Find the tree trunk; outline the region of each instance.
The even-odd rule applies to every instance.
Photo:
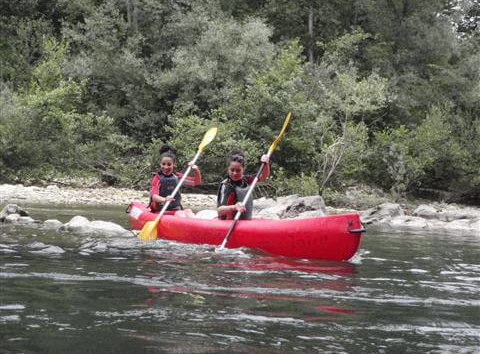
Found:
[[[309,63],[313,65],[314,57],[313,51],[314,47],[313,28],[314,15],[313,14],[313,7],[312,2],[310,2],[309,9],[308,25],[309,41],[309,47],[308,51]]]
[[[128,25],[132,32],[137,32],[138,26],[138,10],[137,1],[135,0],[126,0],[127,18]]]

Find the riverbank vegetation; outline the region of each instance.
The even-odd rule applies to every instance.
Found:
[[[286,112],[294,112],[288,131],[272,158],[272,176],[266,187],[273,194],[324,194],[358,183],[379,187],[398,196],[428,191],[463,192],[480,185],[480,4],[477,0],[313,1],[263,0],[259,1],[125,0],[92,0],[77,2],[62,0],[1,1],[0,6],[0,63],[0,180],[6,182],[27,182],[50,181],[62,176],[101,176],[106,182],[122,186],[145,188],[158,161],[159,147],[168,142],[179,150],[179,165],[183,167],[194,154],[206,128],[217,125],[220,131],[200,162],[207,187],[221,179],[225,168],[224,155],[232,149],[244,149],[252,172],[280,129]]]

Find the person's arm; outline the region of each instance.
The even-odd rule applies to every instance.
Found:
[[[263,155],[261,158],[261,162],[264,163],[265,163],[262,173],[259,177],[258,181],[261,182],[265,180],[270,174],[269,157],[268,155]]]
[[[221,216],[227,215],[227,216],[230,220],[234,211],[240,212],[244,212],[246,211],[246,207],[240,202],[235,203],[237,204],[231,205],[223,205],[217,208],[218,215]]]
[[[163,197],[157,194],[153,194],[155,195],[152,195],[152,200],[157,203],[164,204],[168,201],[175,201],[175,198],[170,196]]]
[[[185,185],[192,186],[196,186],[201,184],[202,182],[202,178],[201,173],[197,165],[192,164],[192,162],[189,162],[189,167],[190,165],[194,173],[194,176],[187,176],[185,179]],[[177,173],[178,178],[179,177],[180,178],[184,175],[181,173]]]
[[[191,165],[193,172],[194,170],[194,175],[193,180],[194,186],[200,185],[202,182],[202,176],[200,170],[197,165],[191,163],[190,161],[189,165]]]

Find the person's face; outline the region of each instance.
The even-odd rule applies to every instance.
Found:
[[[227,170],[228,172],[228,176],[234,181],[239,181],[243,178],[244,174],[244,168],[241,163],[235,161],[231,161],[229,165]]]
[[[160,167],[163,174],[167,176],[173,173],[173,172],[175,165],[173,159],[170,157],[163,157],[160,163]]]

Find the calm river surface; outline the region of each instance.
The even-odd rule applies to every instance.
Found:
[[[369,230],[362,240],[359,253],[349,262],[325,262],[273,257],[243,249],[217,255],[212,247],[165,242],[143,243],[134,238],[93,237],[48,231],[37,228],[2,225],[0,229],[0,353],[281,353],[477,353],[480,345],[480,236],[458,237],[443,235],[386,234]],[[116,222],[129,228],[124,208],[30,206],[26,208],[37,219],[56,218],[66,223],[73,215]]]

